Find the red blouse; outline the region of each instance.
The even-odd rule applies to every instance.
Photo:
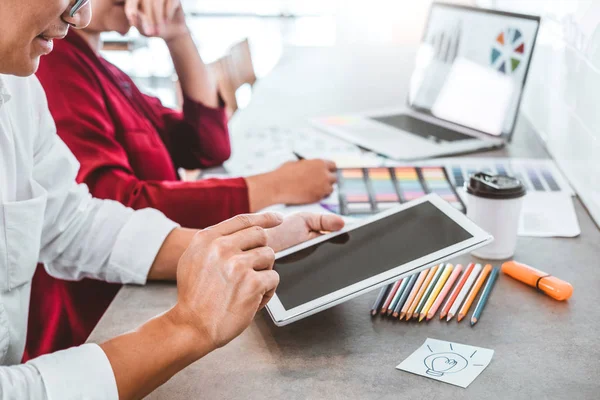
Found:
[[[142,94],[126,74],[105,60],[97,56],[82,37],[71,31],[64,40],[56,41],[54,51],[42,59],[37,75],[47,94],[50,109],[57,126],[58,133],[81,163],[78,181],[87,183],[94,197],[116,200],[135,209],[150,207],[159,209],[170,218],[186,227],[201,228],[214,224],[237,214],[250,212],[247,187],[244,179],[211,179],[192,182],[178,181],[177,168],[195,169],[220,165],[231,155],[226,115],[223,108],[214,109],[184,97],[183,113],[164,107],[158,99]],[[83,343],[120,287],[99,281],[64,282],[53,279],[40,266],[33,279],[27,344],[25,359]]]

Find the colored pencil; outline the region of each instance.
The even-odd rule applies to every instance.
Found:
[[[461,277],[458,283],[453,290],[450,296],[444,306],[440,314],[440,320],[446,317],[449,311],[468,278],[472,271],[475,266],[475,263],[470,263],[464,273]]]
[[[437,299],[448,278],[452,272],[454,268],[452,264],[447,264],[439,278],[425,305],[421,311],[419,317],[419,323],[426,317],[434,303]]]
[[[381,288],[381,289],[371,309],[371,315],[374,316],[377,314],[386,295],[389,289],[391,288],[392,284],[390,284]]]
[[[444,265],[440,263],[440,265],[423,296],[419,304],[415,310],[413,314],[413,318],[418,318],[429,298],[440,277],[443,273],[445,269]]]
[[[418,278],[419,274],[414,274],[410,276],[410,277],[402,295],[394,308],[392,316],[396,319],[399,315],[400,311],[401,310],[413,287]]]
[[[381,308],[380,312],[383,316],[387,310],[396,292],[400,286],[402,282],[402,279],[394,283],[386,298],[386,299]]]
[[[467,298],[461,308],[458,315],[458,323],[465,317],[469,310],[478,293],[483,285],[486,279],[490,273],[492,269],[491,265],[487,264],[477,279]]]
[[[471,319],[471,326],[475,325],[480,318],[481,314],[486,303],[490,295],[492,289],[497,279],[500,269],[499,267],[495,267],[492,271],[484,289],[480,298],[477,304]]]
[[[420,272],[411,292],[402,307],[399,318],[401,320],[406,316],[409,309],[416,296],[422,285],[428,273],[428,270],[424,270]]]
[[[386,312],[388,316],[391,315],[408,283],[409,279],[409,277],[407,277],[403,279],[401,284],[396,293]]]
[[[457,312],[461,304],[466,297],[471,287],[477,278],[482,268],[481,264],[476,264],[464,285],[448,313],[446,320],[450,321]]]
[[[448,294],[450,290],[458,278],[463,268],[461,264],[458,264],[453,270],[451,275],[447,280],[444,286],[439,294],[437,298],[429,310],[426,316],[427,320],[431,320],[435,315],[437,311]]]
[[[407,321],[411,319],[415,310],[419,303],[423,295],[436,272],[438,268],[438,266],[430,268],[427,274],[425,279],[413,301],[407,313],[406,318]]]

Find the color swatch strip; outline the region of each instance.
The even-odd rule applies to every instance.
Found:
[[[430,193],[435,193],[461,211],[465,213],[465,207],[450,181],[443,167],[396,167],[392,168],[355,168],[338,170],[338,181],[339,213],[343,215],[370,215],[409,201],[417,199]]]

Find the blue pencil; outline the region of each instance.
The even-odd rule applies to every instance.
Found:
[[[393,282],[392,284],[388,284],[387,286],[382,287],[372,307],[371,311],[371,315],[374,316],[378,313],[378,311],[382,305],[382,302],[385,298],[389,290],[393,286]]]
[[[389,306],[388,305],[387,314],[388,316],[391,315],[403,293],[409,281],[409,277],[402,279],[402,282]]]
[[[485,305],[490,295],[491,291],[498,276],[500,268],[498,267],[494,267],[489,277],[485,287],[478,302],[471,319],[471,326],[475,325],[479,319]]]
[[[414,274],[409,278],[408,283],[403,293],[395,307],[394,306],[393,314],[392,314],[394,318],[397,318],[399,314],[415,283],[419,274]]]

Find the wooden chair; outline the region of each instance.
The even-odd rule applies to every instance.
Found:
[[[245,39],[231,47],[226,55],[209,65],[217,80],[219,92],[225,104],[228,117],[231,117],[238,108],[238,104],[236,98],[236,92],[242,85],[247,84],[253,85],[257,81],[251,57],[249,42]]]
[[[235,76],[235,85],[241,85],[247,83],[253,86],[257,79],[252,61],[251,53],[248,39],[244,39],[244,40],[232,46],[229,52],[230,53]]]
[[[227,54],[208,66],[216,78],[218,90],[225,104],[227,114],[229,119],[238,108],[236,97],[236,91],[240,85],[238,85],[235,76],[236,75],[231,55]]]

